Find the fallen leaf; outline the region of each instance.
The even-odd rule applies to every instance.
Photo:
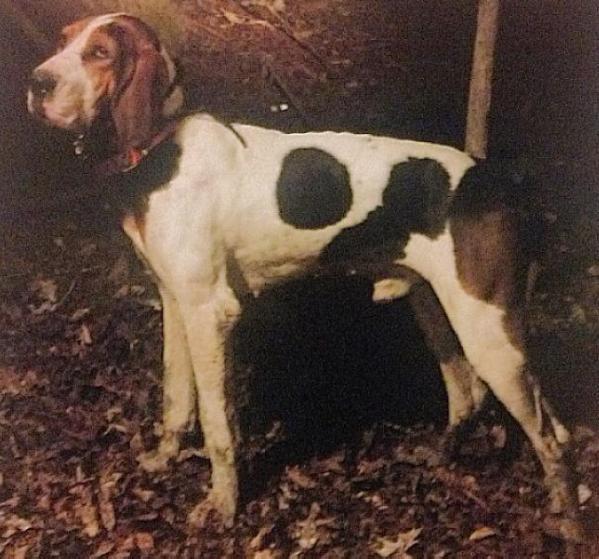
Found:
[[[320,460],[316,460],[315,463],[320,471],[325,472],[331,472],[339,474],[345,474],[345,469],[343,463],[345,459],[345,452],[339,451],[328,457]]]
[[[103,525],[106,530],[110,532],[114,529],[116,522],[114,507],[112,503],[112,497],[114,493],[114,489],[116,484],[115,480],[111,479],[109,480],[105,480],[100,483],[100,489],[98,495],[98,501],[100,517]]]
[[[277,551],[269,549],[264,549],[266,550],[261,550],[254,553],[253,558],[254,559],[278,559],[281,557],[281,553]]]
[[[75,514],[79,519],[83,526],[82,532],[88,537],[93,538],[97,536],[100,531],[100,527],[98,519],[98,512],[93,503],[93,495],[90,487],[78,485],[70,490],[71,494],[75,495],[79,498],[75,503],[74,508]]]
[[[577,491],[578,501],[580,505],[584,504],[592,497],[593,493],[591,489],[585,484],[578,484]]]
[[[365,476],[369,476],[375,473],[384,467],[387,464],[383,458],[379,458],[373,461],[363,460],[358,464],[357,471],[359,475]]]
[[[471,533],[468,539],[471,541],[477,541],[491,537],[496,535],[496,531],[489,527],[485,526],[477,529]]]
[[[32,528],[32,524],[29,520],[25,519],[13,514],[10,514],[4,518],[0,517],[2,521],[1,523],[3,530],[0,534],[1,538],[9,538],[18,532],[23,532],[28,530]]]
[[[272,530],[275,524],[270,523],[260,528],[257,534],[250,541],[249,545],[250,549],[255,550],[259,550],[262,546],[264,537],[268,535]]]
[[[325,544],[329,539],[327,530],[322,528],[334,522],[334,518],[318,518],[321,510],[317,502],[313,502],[307,517],[303,520],[297,521],[295,528],[294,535],[301,549],[306,550],[312,549],[320,540]]]
[[[399,533],[396,539],[390,539],[378,537],[374,545],[371,547],[376,554],[384,558],[390,557],[396,555],[398,559],[408,559],[410,556],[406,552],[417,543],[417,539],[422,529],[420,528],[415,528],[406,532]]]
[[[26,559],[27,555],[28,552],[31,546],[29,544],[25,544],[25,545],[18,547],[14,550],[12,554],[11,559]]]
[[[90,312],[90,308],[83,308],[76,310],[69,318],[70,321],[75,322],[79,321],[82,318],[86,316]]]
[[[599,264],[592,264],[586,271],[589,276],[594,277],[599,277]]]
[[[57,293],[58,287],[55,281],[50,279],[35,279],[31,284],[31,290],[43,300],[43,301],[51,303],[57,303]]]
[[[106,556],[113,550],[115,546],[114,542],[110,541],[103,541],[98,547],[91,557],[94,559]]]
[[[139,532],[134,535],[136,546],[142,551],[149,551],[154,549],[154,539],[151,533],[147,532]]]
[[[147,490],[142,488],[137,487],[132,490],[132,492],[141,502],[147,503],[155,496],[155,492],[151,490]]]
[[[90,345],[92,344],[92,340],[91,333],[87,325],[86,324],[82,324],[79,331],[79,342],[83,345]]]
[[[304,473],[302,471],[299,466],[293,466],[287,468],[287,475],[290,480],[297,486],[303,489],[311,489],[317,486],[317,483]]]

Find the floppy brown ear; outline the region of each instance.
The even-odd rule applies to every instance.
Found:
[[[158,51],[151,46],[146,46],[139,52],[133,68],[128,73],[127,80],[112,102],[112,116],[118,139],[119,152],[124,152],[134,148],[142,149],[148,145],[154,132],[154,128],[161,114],[161,107],[168,80],[168,75],[164,59]]]

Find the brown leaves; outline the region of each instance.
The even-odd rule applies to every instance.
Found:
[[[102,524],[107,531],[111,532],[114,528],[116,524],[116,517],[112,499],[116,491],[117,482],[121,479],[122,474],[118,473],[112,473],[110,474],[104,474],[100,479],[98,495],[98,502],[100,515]]]
[[[293,537],[301,550],[305,551],[313,549],[317,543],[328,543],[330,540],[330,532],[328,527],[336,521],[331,517],[321,517],[321,509],[319,503],[313,502],[310,506],[308,516],[302,520],[297,520],[291,528]]]
[[[384,558],[401,559],[411,559],[411,556],[406,552],[417,543],[417,539],[423,529],[419,528],[413,528],[415,529],[400,533],[394,539],[378,537],[375,543],[371,547],[377,555]]]
[[[491,537],[496,535],[496,531],[488,526],[482,526],[471,533],[468,538],[471,541],[477,541]]]
[[[93,495],[90,487],[79,485],[74,487],[70,491],[71,494],[76,496],[77,498],[74,504],[74,510],[75,514],[81,523],[83,533],[88,537],[93,538],[97,536],[100,531],[100,527],[97,508],[93,502]]]
[[[147,532],[138,532],[134,535],[136,547],[141,551],[149,552],[154,549],[154,539],[151,533]]]
[[[45,267],[29,268],[16,288],[4,289],[0,317],[0,373],[0,557],[26,559],[39,556],[110,558],[149,557],[155,558],[246,557],[251,559],[387,557],[498,557],[563,556],[565,549],[559,540],[544,534],[541,520],[545,498],[535,461],[529,451],[512,460],[500,460],[493,453],[506,446],[504,429],[495,427],[483,436],[492,455],[473,453],[474,460],[444,468],[439,461],[440,429],[419,426],[409,429],[377,423],[361,442],[348,434],[335,448],[293,456],[276,454],[281,445],[297,450],[281,422],[263,438],[252,456],[252,473],[245,480],[252,498],[230,531],[209,522],[198,531],[187,527],[184,515],[208,492],[210,467],[196,447],[201,445],[200,436],[192,433],[179,457],[164,474],[149,475],[138,468],[136,454],[156,446],[159,433],[153,426],[160,421],[161,346],[160,315],[152,299],[155,293],[147,278],[111,239],[91,243],[75,239],[63,240],[64,258],[54,254]],[[583,479],[578,491],[582,511],[593,519],[599,518],[599,441],[590,431],[574,455]],[[578,556],[595,557],[597,547],[588,546]],[[276,455],[276,468],[263,468],[263,461]],[[76,277],[76,289],[65,299]],[[588,321],[594,316],[585,307]]]
[[[9,538],[19,532],[24,532],[30,530],[33,526],[30,520],[21,517],[13,513],[4,514],[0,511],[0,527],[1,525],[0,537],[5,538]]]
[[[286,472],[287,476],[292,483],[298,487],[302,489],[312,489],[316,487],[317,483],[307,475],[303,473],[299,466],[287,467]]]
[[[33,314],[41,314],[47,312],[51,312],[55,310],[57,301],[58,301],[57,296],[58,287],[55,281],[51,279],[46,279],[38,278],[31,283],[30,288],[33,293],[42,301],[36,306],[30,304],[30,309]]]

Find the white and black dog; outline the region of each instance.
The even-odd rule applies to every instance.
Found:
[[[564,455],[569,436],[541,395],[527,364],[524,306],[527,263],[520,250],[520,215],[509,201],[513,187],[506,175],[488,172],[462,152],[446,146],[367,135],[328,132],[292,134],[241,124],[224,125],[205,113],[177,117],[182,101],[174,64],[153,31],[138,19],[125,14],[111,14],[78,21],[64,29],[58,52],[33,71],[28,97],[29,111],[52,126],[92,137],[99,129],[111,139],[99,149],[89,140],[78,149],[87,149],[97,161],[96,172],[107,184],[116,182],[124,208],[122,226],[156,278],[164,306],[164,433],[158,449],[139,458],[148,471],[162,468],[179,452],[179,440],[198,412],[212,471],[212,492],[191,514],[194,519],[213,507],[228,521],[236,511],[238,496],[237,448],[238,430],[230,395],[226,347],[228,334],[238,318],[243,294],[260,292],[272,284],[310,273],[363,274],[373,282],[373,300],[383,301],[410,294],[420,324],[439,360],[449,398],[449,424],[455,429],[478,408],[488,387],[518,422],[530,440],[545,471],[553,512],[564,512],[562,532],[571,536],[579,529],[575,520],[577,505]]]

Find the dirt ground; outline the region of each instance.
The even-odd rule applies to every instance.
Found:
[[[531,2],[531,19],[524,19],[513,2],[506,2],[507,29],[499,46],[497,94],[491,130],[491,155],[529,157],[541,186],[536,203],[546,231],[539,249],[541,271],[530,314],[533,361],[548,395],[575,433],[580,504],[589,535],[582,546],[561,541],[543,511],[546,501],[541,472],[529,446],[499,407],[492,405],[454,463],[445,466],[439,454],[447,407],[439,372],[403,302],[372,306],[368,286],[359,280],[299,282],[266,294],[248,307],[236,332],[245,461],[244,504],[234,527],[225,529],[212,519],[194,531],[185,524],[186,515],[208,490],[209,470],[198,432],[190,435],[177,461],[167,473],[148,475],[137,466],[136,454],[155,445],[160,431],[161,319],[158,295],[98,193],[90,194],[63,138],[29,125],[18,100],[25,78],[20,77],[6,87],[16,105],[1,116],[15,132],[4,153],[14,153],[11,184],[0,185],[7,201],[0,210],[0,491],[0,555],[7,558],[162,557],[242,558],[575,557],[599,557],[599,230],[597,208],[597,129],[589,113],[595,109],[597,86],[586,82],[584,96],[577,92],[592,61],[586,60],[590,24],[582,2],[556,15]],[[343,128],[461,144],[474,4],[426,2],[417,14],[413,2],[305,1],[299,2],[174,2],[182,30],[176,49],[184,67],[191,106],[208,108],[219,115],[286,129]],[[50,22],[49,31],[81,13],[76,3],[59,3],[52,18],[47,4],[22,3],[33,19]],[[26,52],[19,29],[7,28],[15,73],[24,77],[38,53]]]

